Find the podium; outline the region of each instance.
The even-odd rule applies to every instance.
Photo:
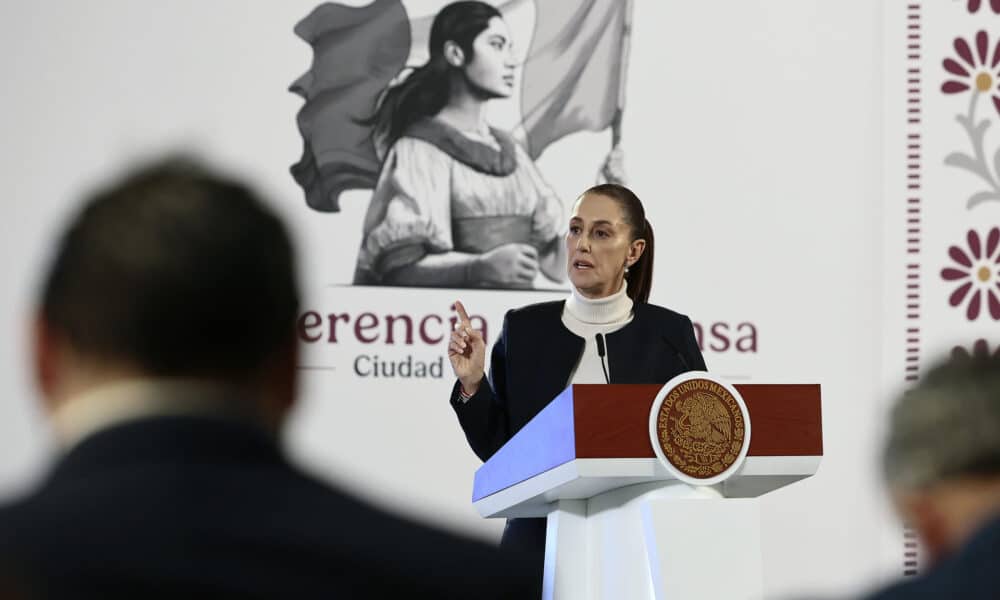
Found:
[[[473,489],[473,505],[483,517],[547,517],[543,598],[557,600],[760,598],[763,594],[759,496],[814,474],[823,456],[819,384],[735,384],[747,407],[752,428],[746,457],[736,474],[714,486],[694,486],[681,482],[656,457],[649,435],[650,410],[661,385],[573,385],[562,392],[476,471]]]

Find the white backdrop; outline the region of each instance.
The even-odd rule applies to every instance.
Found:
[[[822,383],[825,458],[816,477],[773,493],[764,500],[765,583],[771,597],[818,591],[836,595],[869,586],[879,576],[898,574],[898,549],[875,476],[874,458],[886,384],[882,369],[886,320],[896,308],[883,305],[884,229],[882,136],[883,6],[870,0],[718,0],[707,2],[636,0],[623,141],[630,184],[644,201],[657,233],[657,267],[652,300],[687,314],[703,325],[752,323],[758,335],[755,352],[704,350],[709,369],[740,381]],[[447,320],[455,296],[486,319],[493,339],[507,308],[562,295],[558,292],[482,292],[341,286],[353,264],[369,192],[345,193],[340,214],[321,214],[308,209],[287,169],[302,152],[294,117],[302,102],[286,89],[309,65],[311,50],[291,29],[317,2],[176,1],[155,3],[104,0],[99,2],[4,3],[0,9],[2,95],[0,185],[6,194],[0,275],[6,282],[0,308],[0,376],[7,400],[0,404],[0,493],[23,489],[49,457],[48,435],[36,407],[25,346],[33,294],[52,237],[82,189],[115,173],[123,162],[173,149],[193,149],[259,185],[296,234],[308,309],[319,313],[439,315]],[[470,506],[471,477],[479,462],[467,447],[446,399],[451,384],[446,357],[444,378],[377,380],[354,373],[358,355],[434,362],[445,355],[445,344],[359,342],[343,324],[337,341],[305,344],[302,397],[287,440],[292,451],[314,471],[393,509],[493,538],[501,524],[481,521]],[[566,204],[591,183],[610,142],[606,133],[578,133],[551,146],[537,163]],[[412,13],[432,14],[440,2],[410,2]]]

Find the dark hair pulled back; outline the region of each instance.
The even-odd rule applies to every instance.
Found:
[[[631,266],[627,278],[627,294],[636,304],[648,302],[652,280],[654,257],[654,236],[652,226],[646,218],[644,208],[638,196],[627,187],[613,183],[606,183],[594,186],[585,191],[584,194],[595,194],[604,196],[615,200],[621,208],[624,214],[624,219],[631,229],[631,241],[639,239],[645,240],[645,249],[638,261]]]

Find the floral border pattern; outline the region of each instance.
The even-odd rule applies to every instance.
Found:
[[[976,111],[982,97],[989,96],[996,111],[1000,115],[1000,39],[991,47],[987,31],[981,30],[975,34],[972,46],[965,38],[955,37],[953,44],[956,55],[943,59],[942,66],[948,74],[940,89],[943,93],[952,95],[969,93],[969,103],[965,114],[956,115],[956,119],[968,136],[972,154],[959,151],[950,153],[944,160],[945,164],[967,171],[985,182],[987,188],[974,193],[967,201],[967,208],[971,209],[987,201],[1000,201],[1000,147],[992,150],[992,161],[988,161],[985,140],[987,130],[991,124],[990,117],[977,118]]]

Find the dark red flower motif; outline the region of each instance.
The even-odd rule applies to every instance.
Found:
[[[976,13],[982,5],[982,0],[968,0],[967,4],[967,8],[969,13]],[[1000,14],[1000,0],[990,0],[989,4],[994,13]]]
[[[968,251],[957,246],[951,246],[948,251],[950,258],[959,266],[942,268],[941,276],[944,280],[958,282],[958,286],[949,297],[950,306],[957,307],[967,299],[966,316],[970,321],[978,318],[984,301],[988,306],[989,314],[995,320],[1000,320],[1000,253],[1000,227],[993,227],[987,235],[985,249],[976,230],[969,230],[967,236]]]
[[[962,38],[955,38],[954,47],[957,55],[961,62],[952,58],[946,58],[942,63],[945,70],[956,78],[946,80],[940,89],[947,94],[961,93],[974,88],[978,92],[984,93],[992,91],[992,100],[996,110],[1000,113],[1000,64],[1000,39],[994,46],[991,54],[988,34],[981,30],[975,35],[975,53],[968,42]]]
[[[986,339],[980,338],[974,342],[970,349],[963,346],[957,346],[953,347],[951,354],[953,358],[957,359],[980,358],[990,358],[990,345]],[[993,358],[1000,358],[1000,345],[997,345],[992,353]]]

